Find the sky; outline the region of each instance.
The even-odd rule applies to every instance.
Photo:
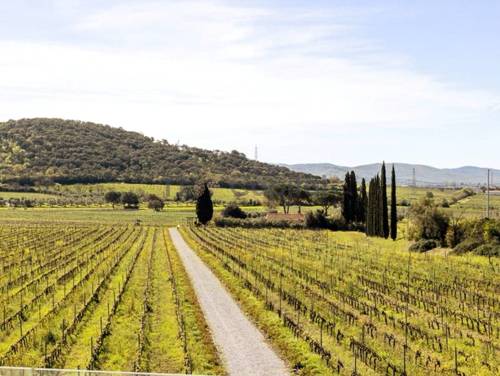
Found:
[[[170,142],[211,149],[240,151],[253,159],[255,144],[261,161],[276,163],[331,163],[352,166],[384,160],[447,167],[471,165],[500,169],[500,1],[431,0],[411,1],[293,1],[194,1],[0,0],[0,121],[32,117],[54,117],[96,122],[135,131]]]

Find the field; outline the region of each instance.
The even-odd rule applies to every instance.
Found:
[[[118,191],[122,192],[131,191],[142,195],[153,194],[167,200],[175,200],[176,193],[180,191],[181,186],[177,185],[143,184],[119,183],[101,183],[99,184],[92,184],[84,185],[80,184],[61,186],[55,186],[54,188],[63,195],[68,194],[75,194],[80,196],[85,195],[91,196],[93,195],[101,197],[108,191]],[[264,199],[262,191],[256,191],[239,189],[221,188],[212,188],[213,196],[213,200],[223,202],[239,201],[243,200],[248,201],[248,200],[261,201]]]
[[[451,207],[456,215],[469,216],[473,216],[477,217],[484,216],[486,212],[486,205],[487,199],[486,194],[480,193],[473,196],[468,197],[462,200],[461,200]],[[500,194],[490,194],[490,216],[493,218],[500,218]]]
[[[316,231],[223,229],[193,226],[184,228],[184,235],[200,256],[214,271],[293,367],[307,374],[376,375],[419,375],[442,374],[467,375],[494,375],[500,372],[498,357],[500,334],[498,322],[500,282],[498,261],[479,257],[445,257],[441,255],[408,254],[405,240],[395,242],[370,238],[358,233]]]
[[[193,206],[177,205],[167,207],[163,212],[156,212],[150,209],[126,210],[120,208],[114,209],[107,207],[100,208],[94,207],[68,208],[0,208],[0,223],[28,223],[32,224],[51,223],[57,224],[64,223],[84,223],[107,224],[132,224],[139,223],[147,225],[175,225],[185,223],[187,218],[195,218],[195,210]]]
[[[0,230],[0,255],[2,272],[0,276],[0,299],[2,303],[0,345],[0,365],[58,368],[70,368],[214,374],[223,372],[213,343],[190,283],[165,227],[97,224],[73,225],[42,224],[34,225],[1,225]]]

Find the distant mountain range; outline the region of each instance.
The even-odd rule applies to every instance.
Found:
[[[411,185],[413,181],[413,170],[415,170],[415,179],[418,186],[469,186],[486,185],[487,179],[487,169],[473,166],[467,166],[456,168],[451,168],[441,169],[424,165],[400,163],[394,163],[398,184],[405,185]],[[328,163],[311,163],[307,164],[282,164],[282,166],[287,167],[293,171],[311,174],[324,177],[337,177],[343,179],[347,171],[353,170],[359,178],[369,179],[374,176],[380,171],[381,163],[370,164],[353,167],[341,166]],[[492,169],[491,171],[492,175],[491,182],[496,185],[500,185],[500,170]],[[388,175],[389,176],[392,163],[387,163]]]

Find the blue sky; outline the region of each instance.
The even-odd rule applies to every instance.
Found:
[[[127,1],[31,0],[33,1],[0,1],[0,120],[42,116],[87,120],[138,131],[156,138],[205,148],[225,150],[237,149],[251,156],[257,143],[261,160],[286,163],[329,162],[344,165],[357,165],[381,160],[428,164],[440,167],[471,165],[500,168],[500,1]]]

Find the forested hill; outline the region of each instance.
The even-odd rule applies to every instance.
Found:
[[[211,151],[185,146],[173,145],[164,140],[158,141],[138,133],[108,126],[85,122],[46,118],[35,118],[14,121],[0,122],[0,181],[5,182],[21,182],[25,184],[40,182],[76,183],[111,182],[119,181],[130,182],[178,184],[187,185],[206,180],[222,187],[261,188],[278,183],[296,183],[311,186],[321,183],[321,178],[308,174],[293,172],[286,168],[247,159],[244,155],[235,151],[231,152]]]

